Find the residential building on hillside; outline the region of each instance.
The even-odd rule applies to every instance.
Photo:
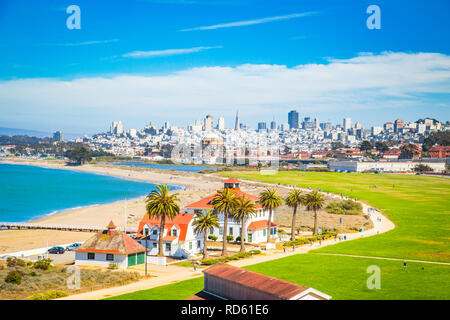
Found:
[[[340,172],[370,172],[368,171],[377,172],[413,172],[415,167],[420,164],[426,165],[432,168],[434,172],[443,172],[446,167],[445,161],[434,161],[432,159],[428,160],[402,160],[394,161],[396,160],[388,161],[329,161],[328,166],[330,170]]]

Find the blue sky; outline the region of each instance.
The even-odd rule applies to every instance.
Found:
[[[269,121],[274,117],[280,123],[287,122],[288,110],[297,109],[301,116],[319,117],[320,121],[338,122],[346,115],[369,126],[400,118],[411,121],[428,115],[444,121],[449,120],[450,80],[449,76],[450,34],[450,3],[446,0],[414,1],[296,0],[208,0],[50,1],[0,0],[0,60],[0,126],[48,130],[64,129],[73,132],[88,133],[105,130],[111,121],[121,119],[126,127],[142,127],[150,121],[159,125],[166,119],[177,125],[185,125],[210,113],[215,117],[225,116],[228,127],[232,125],[234,112],[239,108],[243,120],[255,127],[257,121]],[[66,7],[76,3],[81,9],[81,30],[69,30],[66,26]],[[381,9],[381,30],[370,30],[366,27],[367,7],[376,3]],[[404,71],[406,76],[391,85],[382,82],[384,76],[390,81]],[[314,82],[318,87],[325,78],[333,78],[334,82],[322,82],[328,88],[307,88]],[[349,80],[355,66],[361,69],[353,82]],[[281,87],[280,98],[268,88]],[[310,65],[316,66],[312,75],[304,68]],[[380,83],[368,83],[371,78],[379,79]],[[404,67],[391,75],[399,64]],[[420,53],[437,54],[422,57]],[[301,74],[294,74],[301,65]],[[188,89],[197,95],[188,96]],[[385,75],[377,74],[382,67]],[[367,86],[354,85],[366,82]],[[289,91],[283,91],[293,83]]]

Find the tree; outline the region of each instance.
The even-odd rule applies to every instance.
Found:
[[[237,198],[237,203],[235,208],[234,209],[233,213],[233,217],[240,220],[241,222],[241,242],[240,251],[243,252],[245,251],[245,223],[248,218],[256,214],[256,209],[255,205],[253,201],[244,197],[245,196],[241,196]]]
[[[178,193],[169,194],[170,188],[165,184],[161,185],[156,185],[157,190],[151,191],[146,198],[146,211],[150,218],[160,218],[161,220],[160,224],[159,241],[159,256],[163,256],[163,240],[165,223],[166,219],[171,219],[175,218],[178,214],[180,210],[178,203],[176,203],[180,201],[178,197]]]
[[[411,159],[416,156],[420,155],[420,152],[418,147],[414,144],[408,144],[400,147],[401,153],[399,157],[399,159]]]
[[[377,151],[381,152],[385,152],[385,151],[389,150],[389,148],[387,144],[384,142],[378,141],[375,143],[375,147]]]
[[[415,166],[414,169],[415,172],[432,172],[433,170],[430,166],[423,164],[419,164]]]
[[[367,140],[365,140],[361,143],[360,148],[360,150],[363,151],[367,151],[372,149],[373,147],[371,143]]]
[[[224,188],[223,190],[219,190],[212,200],[211,203],[216,211],[222,213],[224,216],[223,239],[222,255],[225,256],[227,252],[227,238],[226,240],[228,229],[228,217],[233,211],[237,203],[235,195],[235,191],[229,188]]]
[[[65,155],[72,161],[76,163],[78,165],[82,165],[86,162],[88,162],[92,160],[92,156],[90,151],[86,146],[82,145],[78,146],[71,150],[67,151]]]
[[[289,192],[289,193],[285,200],[285,202],[289,207],[293,208],[292,222],[291,225],[291,241],[295,241],[295,235],[296,215],[298,206],[302,205],[304,202],[304,198],[299,189],[294,189]]]
[[[272,221],[273,210],[277,208],[282,205],[282,201],[281,197],[277,194],[277,192],[275,188],[265,188],[267,189],[260,193],[260,202],[264,209],[269,210],[269,217],[267,227],[267,242],[271,241],[270,240],[271,223]]]
[[[316,235],[318,234],[318,223],[317,210],[320,210],[324,205],[325,201],[323,195],[321,194],[316,190],[315,190],[306,195],[305,200],[305,205],[308,210],[313,210],[314,212],[314,223],[313,234]]]
[[[331,145],[332,150],[337,150],[345,147],[345,145],[343,143],[339,142],[332,142]]]
[[[207,241],[208,237],[207,236],[208,232],[213,232],[215,228],[219,228],[218,216],[214,212],[213,210],[208,210],[205,212],[200,212],[196,213],[195,218],[192,224],[194,228],[194,232],[199,235],[203,233],[204,237],[203,259],[206,259],[207,255]]]

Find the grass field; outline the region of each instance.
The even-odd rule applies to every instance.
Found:
[[[403,271],[403,262],[341,256],[320,255],[316,253],[335,253],[433,261],[450,262],[450,179],[424,176],[304,172],[291,172],[281,171],[275,175],[265,176],[254,172],[228,172],[223,175],[266,182],[310,187],[363,200],[380,209],[395,223],[396,228],[386,233],[371,237],[340,243],[315,250],[307,254],[301,254],[245,267],[254,271],[315,288],[330,295],[336,299],[450,299],[450,266],[444,265],[409,262],[407,270]],[[202,289],[202,278],[179,282],[175,284],[115,297],[117,299],[185,299]],[[381,271],[381,289],[369,290],[366,283],[368,277],[367,266],[378,265]]]
[[[377,236],[325,247],[318,251],[337,253],[423,260],[450,262],[450,179],[438,177],[407,175],[342,173],[322,172],[281,171],[274,175],[261,175],[254,172],[238,172],[226,173],[226,176],[232,176],[247,179],[259,180],[264,182],[285,184],[316,188],[323,191],[346,195],[359,200],[364,200],[373,206],[382,210],[396,226],[394,230]]]

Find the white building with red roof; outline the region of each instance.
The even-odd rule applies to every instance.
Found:
[[[126,268],[138,264],[143,264],[145,261],[145,248],[136,241],[127,235],[125,232],[117,230],[115,224],[111,221],[105,230],[99,232],[82,244],[79,248],[75,250],[75,265],[91,265],[103,267],[108,267],[112,264],[116,264],[120,268]]]
[[[267,241],[267,229],[269,214],[269,210],[265,210],[259,202],[259,197],[246,193],[240,189],[240,180],[233,178],[229,178],[224,181],[224,188],[229,188],[234,190],[237,196],[243,196],[253,201],[256,205],[257,213],[248,219],[245,224],[246,243],[261,243]],[[198,201],[185,206],[184,211],[193,214],[200,211],[205,211],[211,209],[214,207],[211,203],[216,194],[213,194]],[[234,239],[235,239],[241,235],[241,221],[233,218],[229,216],[228,225],[228,235],[232,235]],[[219,212],[219,228],[215,228],[211,235],[217,236],[219,241],[223,241],[223,235],[224,215]],[[274,239],[278,238],[277,228],[277,224],[273,222],[274,215],[273,213],[271,224],[271,238]]]
[[[163,247],[164,256],[179,257],[187,258],[191,256],[202,252],[204,243],[202,234],[199,235],[195,234],[192,224],[194,220],[195,214],[191,213],[180,213],[173,219],[166,219],[166,220],[163,232]],[[147,246],[149,255],[157,255],[159,252],[159,236],[161,231],[160,218],[150,218],[146,213],[139,224],[137,235],[133,238],[143,246]]]

